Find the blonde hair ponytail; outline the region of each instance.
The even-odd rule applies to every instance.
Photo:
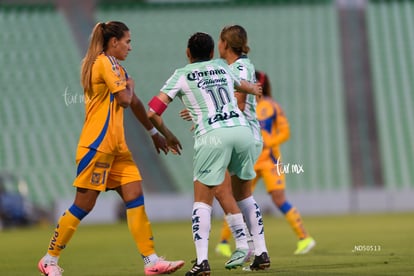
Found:
[[[90,37],[90,42],[89,47],[82,62],[81,71],[81,84],[84,88],[84,92],[88,94],[87,96],[91,96],[91,83],[92,67],[94,62],[98,56],[104,49],[104,33],[105,23],[97,23],[94,28]]]
[[[108,43],[112,37],[120,39],[124,36],[126,31],[129,31],[128,27],[122,22],[116,21],[111,21],[104,23],[97,23],[94,28],[90,37],[90,42],[89,47],[85,56],[82,62],[81,71],[81,84],[83,87],[85,92],[89,98],[91,98],[92,90],[91,84],[92,70],[93,65],[97,57],[103,52],[107,50]]]

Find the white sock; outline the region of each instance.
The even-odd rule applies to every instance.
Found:
[[[45,254],[47,255],[45,255],[43,260],[44,264],[48,264],[48,265],[53,263],[54,264],[58,264],[58,262],[59,256],[53,256],[47,253]]]
[[[144,266],[147,267],[145,266],[150,266],[154,264],[158,261],[159,257],[155,253],[147,256],[143,256]]]
[[[210,205],[200,202],[194,202],[193,206],[192,219],[192,223],[193,239],[196,248],[197,262],[199,265],[204,260],[208,260],[208,248],[209,236],[211,225],[211,216],[212,208]]]
[[[251,196],[243,200],[237,202],[238,205],[246,221],[247,226],[251,235],[253,242],[255,251],[255,255],[258,256],[264,252],[268,252],[266,246],[264,234],[264,228],[263,221],[260,209],[258,205],[253,196]]]
[[[235,244],[237,249],[248,249],[249,247],[247,241],[247,230],[246,225],[243,218],[243,215],[240,213],[236,214],[229,214],[225,216],[225,218],[231,230],[233,236],[235,240]]]

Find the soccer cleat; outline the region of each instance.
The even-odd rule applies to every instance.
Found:
[[[255,270],[264,270],[269,268],[270,266],[270,260],[268,256],[267,252],[263,252],[261,255],[257,256],[256,255],[253,262],[250,266],[250,270],[254,271]]]
[[[200,263],[202,264],[197,264],[197,260],[195,260],[192,269],[188,271],[185,275],[186,276],[210,276],[210,267],[208,261],[209,260],[204,260]]]
[[[215,249],[216,253],[225,257],[230,257],[232,254],[230,246],[230,244],[226,243],[218,243]]]
[[[144,269],[145,275],[152,275],[169,274],[174,272],[184,266],[184,261],[180,260],[178,261],[167,261],[162,258],[159,258],[154,264],[150,266],[146,266]]]
[[[305,254],[309,252],[316,244],[315,240],[313,238],[309,237],[298,241],[297,246],[297,248],[294,253],[296,255]]]
[[[44,258],[43,258],[39,261],[38,266],[38,268],[42,275],[47,276],[62,276],[62,274],[64,270],[55,263],[51,262],[53,263],[45,264],[44,262]]]
[[[250,259],[250,257],[251,253],[249,249],[236,249],[233,253],[230,259],[225,264],[225,268],[227,269],[231,269],[236,268],[239,266],[241,266]]]

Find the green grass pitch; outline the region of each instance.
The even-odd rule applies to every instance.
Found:
[[[246,272],[240,269],[228,271],[224,269],[225,258],[215,255],[214,248],[219,236],[221,221],[214,219],[210,239],[210,263],[213,275],[319,275],[391,275],[414,275],[414,213],[390,213],[386,214],[317,216],[304,216],[305,226],[317,242],[316,248],[307,255],[293,256],[296,243],[294,235],[287,223],[282,217],[264,216],[265,232],[272,265],[268,271]],[[70,243],[63,253],[59,263],[65,270],[64,275],[90,276],[119,275],[143,275],[143,265],[124,221],[113,225],[81,225]],[[44,254],[53,229],[52,225],[32,228],[8,230],[0,232],[0,275],[4,276],[25,275],[39,275],[36,267],[38,259]],[[169,259],[182,259],[186,261],[185,267],[174,274],[183,276],[187,270],[191,268],[191,260],[196,257],[191,235],[190,217],[188,221],[174,222],[152,223],[156,245],[157,253]]]

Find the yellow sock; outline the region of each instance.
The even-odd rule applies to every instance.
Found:
[[[128,227],[135,241],[137,247],[141,255],[148,256],[155,253],[153,237],[151,225],[149,220],[146,214],[144,205],[140,205],[140,206],[132,208],[127,208],[127,217]]]
[[[220,242],[226,242],[228,243],[232,235],[231,231],[225,219],[223,222],[223,224],[221,229]]]
[[[56,227],[53,235],[50,241],[47,253],[52,256],[57,257],[60,255],[61,250],[65,248],[67,243],[69,242],[74,233],[82,218],[88,213],[73,205],[67,210],[66,210],[60,218]]]
[[[303,239],[308,237],[308,235],[303,225],[303,222],[300,214],[295,207],[292,207],[285,215],[285,217],[288,222],[299,239]]]

